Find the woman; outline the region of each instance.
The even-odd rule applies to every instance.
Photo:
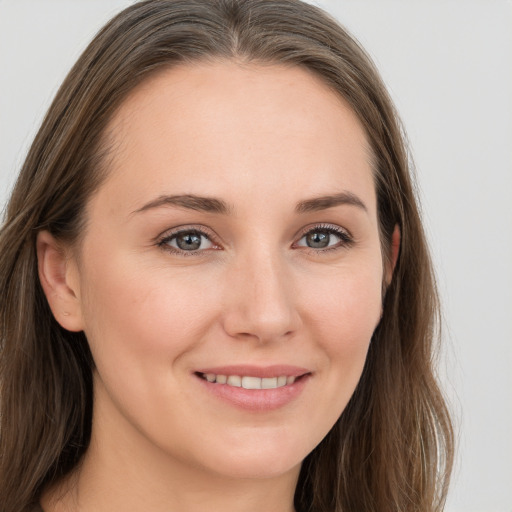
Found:
[[[1,366],[0,511],[200,510],[339,511],[431,511],[443,508],[452,461],[452,432],[448,413],[433,375],[432,356],[437,308],[434,280],[408,168],[407,156],[396,113],[370,60],[353,39],[321,10],[296,0],[150,0],[130,6],[105,26],[79,59],[59,91],[32,146],[13,193],[1,234]]]

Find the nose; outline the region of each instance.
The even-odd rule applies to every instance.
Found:
[[[295,303],[297,295],[294,289],[294,282],[292,274],[286,264],[279,256],[270,254],[266,251],[262,251],[258,254],[253,254],[240,259],[230,270],[225,289],[226,299],[224,303],[223,320],[225,330],[230,336],[242,339],[253,339],[263,343],[281,340],[288,338],[298,329],[301,321],[299,313]]]

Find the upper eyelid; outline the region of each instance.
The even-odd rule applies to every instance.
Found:
[[[335,224],[325,223],[319,223],[317,224],[309,225],[301,229],[295,236],[301,238],[307,234],[312,231],[319,230],[330,230],[334,232],[346,234],[349,238],[353,239],[353,236],[349,230],[345,228]]]
[[[166,230],[158,235],[155,240],[160,241],[164,240],[185,232],[197,232],[205,236],[209,239],[212,240],[216,238],[216,236],[214,232],[204,226],[194,225],[184,225],[171,228]]]
[[[172,228],[164,232],[155,239],[155,243],[160,249],[164,249],[165,251],[176,255],[185,256],[199,256],[208,254],[209,251],[218,249],[220,244],[216,241],[215,237],[210,235],[209,230],[202,226],[201,227],[184,225],[176,228]],[[180,233],[195,232],[203,236],[212,243],[215,247],[207,249],[199,249],[187,251],[179,248],[171,246],[169,242],[177,237]]]

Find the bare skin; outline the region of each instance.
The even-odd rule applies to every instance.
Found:
[[[147,81],[130,95],[109,125],[115,139],[115,154],[108,177],[87,205],[88,227],[79,248],[61,248],[47,231],[39,234],[38,250],[40,278],[54,315],[65,329],[85,331],[96,363],[92,441],[79,470],[45,493],[41,502],[46,512],[101,511],[202,512],[207,509],[228,512],[292,512],[294,492],[302,461],[326,435],[344,409],[360,377],[372,334],[381,317],[381,283],[391,279],[392,268],[384,268],[378,231],[375,190],[366,137],[358,119],[343,100],[307,71],[294,67],[245,65],[225,61],[173,68]],[[263,371],[278,364],[304,369],[289,398],[282,399],[285,387],[273,390],[255,406],[252,391],[242,395],[244,406],[231,398],[219,397],[201,369],[248,364]],[[394,232],[395,259],[400,234]]]

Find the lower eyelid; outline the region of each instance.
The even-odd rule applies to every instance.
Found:
[[[354,242],[352,235],[347,231],[336,226],[324,225],[319,225],[310,228],[303,232],[294,244],[295,247],[299,247],[303,250],[310,251],[316,254],[326,253],[324,252],[346,249],[351,246]],[[317,231],[321,231],[326,232],[337,237],[338,241],[332,245],[321,248],[316,248],[308,246],[306,243],[299,245],[297,243],[309,234]]]
[[[181,254],[191,255],[203,252],[211,248],[200,249],[187,251],[173,246],[169,244],[179,236],[179,235],[187,233],[193,233],[199,235],[211,243],[215,248],[217,245],[216,243],[208,233],[200,229],[191,227],[192,228],[179,229],[173,232],[168,232],[161,236],[156,240],[156,244],[160,247],[169,251]]]

